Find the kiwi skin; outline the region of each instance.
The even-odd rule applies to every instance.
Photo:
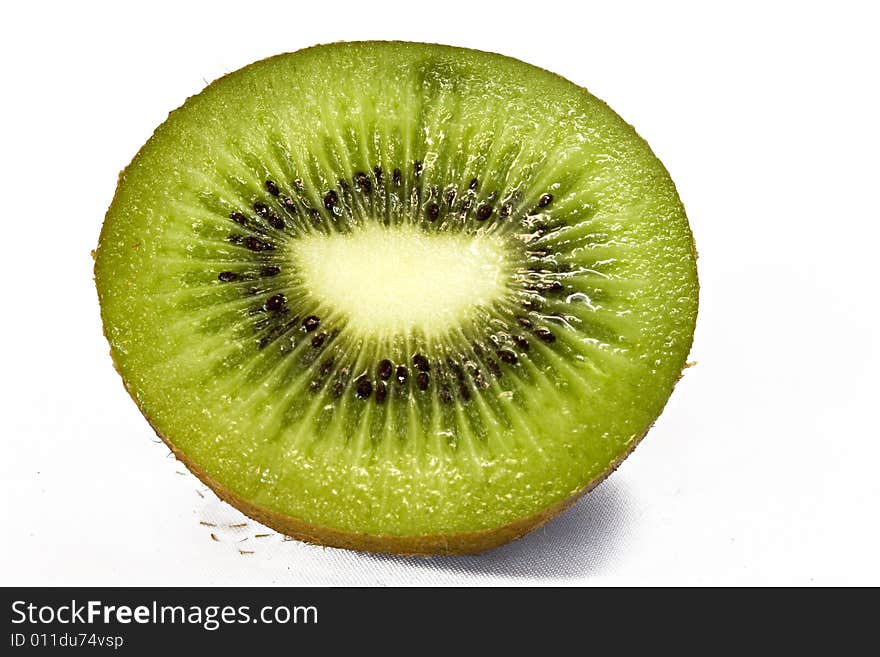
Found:
[[[194,475],[221,499],[254,520],[280,533],[309,544],[372,553],[395,554],[416,557],[463,555],[484,552],[514,541],[539,528],[566,510],[609,477],[634,450],[652,427],[654,422],[600,475],[578,491],[533,515],[496,528],[471,532],[402,536],[364,534],[317,526],[251,503],[218,482],[191,461],[158,431],[149,417],[145,416],[151,427],[175,457]],[[137,399],[123,378],[123,384],[130,397],[137,405]],[[114,368],[121,374],[111,351]],[[686,363],[677,380],[690,365]]]
[[[470,554],[488,551],[519,539],[544,525],[566,510],[610,476],[641,442],[653,426],[656,418],[640,436],[601,474],[578,491],[533,515],[496,528],[470,532],[402,536],[392,535],[374,535],[350,532],[314,525],[251,503],[221,484],[192,462],[155,428],[149,417],[145,415],[150,426],[171,452],[186,468],[221,499],[254,520],[280,533],[306,543],[363,552],[427,557],[439,555],[444,556]],[[123,378],[124,388],[137,405],[138,400]],[[675,383],[683,377],[684,373],[692,364],[686,362]],[[121,373],[111,350],[110,355],[117,373]]]
[[[607,470],[580,490],[536,514],[493,529],[470,532],[403,536],[363,534],[316,526],[250,503],[212,478],[190,461],[157,431],[158,435],[181,463],[220,498],[261,524],[303,542],[324,546],[366,552],[413,556],[458,555],[484,552],[516,540],[542,526],[567,509],[606,479],[634,449],[647,433],[647,429]]]
[[[609,477],[643,440],[663,411],[665,402],[644,432],[632,441],[625,451],[600,474],[580,489],[531,516],[521,518],[502,526],[478,531],[411,535],[379,535],[353,532],[315,525],[252,503],[214,479],[190,460],[161,433],[147,414],[142,413],[156,434],[183,465],[221,499],[254,520],[280,533],[310,544],[369,553],[380,553],[419,557],[462,555],[485,552],[519,539],[544,525],[565,511]],[[142,412],[141,403],[124,378],[111,348],[110,356],[128,394]],[[117,188],[110,209],[115,204],[127,167],[119,172]],[[699,307],[700,280],[695,276],[697,302],[694,319],[695,324]],[[692,364],[686,361],[674,382],[673,388]],[[695,264],[698,258],[695,239],[691,234],[691,247]],[[674,190],[675,185],[664,164],[658,160]],[[101,322],[105,338],[112,343],[107,331],[107,322]],[[691,349],[693,338],[692,333],[685,354]],[[561,75],[551,72],[553,76],[566,80]],[[310,50],[320,46],[316,45],[303,50]],[[670,389],[666,404],[673,393]],[[631,124],[630,128],[641,139]]]

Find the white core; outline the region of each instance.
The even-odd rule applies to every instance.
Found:
[[[413,225],[388,227],[373,224],[357,227],[350,234],[314,235],[297,240],[293,245],[293,255],[308,290],[320,302],[348,316],[352,329],[375,336],[405,334],[417,330],[428,336],[439,335],[467,320],[478,307],[489,305],[504,294],[508,273],[501,241],[493,236],[427,232]]]

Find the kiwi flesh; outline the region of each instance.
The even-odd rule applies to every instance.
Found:
[[[364,41],[321,46],[257,62],[217,80],[170,115],[121,174],[96,250],[95,274],[104,328],[114,364],[139,408],[177,457],[219,496],[270,527],[305,541],[362,550],[417,554],[475,552],[515,539],[551,518],[608,475],[635,446],[662,410],[686,362],[697,314],[696,254],[686,215],[669,175],[645,142],[609,107],[578,86],[544,70],[500,55],[439,45]]]

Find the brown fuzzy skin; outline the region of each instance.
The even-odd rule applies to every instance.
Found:
[[[253,504],[222,485],[193,463],[181,452],[157,432],[178,460],[220,498],[256,521],[281,533],[311,544],[367,552],[421,556],[466,554],[486,551],[518,539],[543,525],[567,509],[611,474],[641,440],[637,441],[605,472],[576,493],[533,515],[496,528],[469,532],[402,536],[364,534],[313,525],[299,519]]]
[[[492,529],[462,532],[415,535],[377,535],[353,532],[315,525],[252,503],[224,486],[200,468],[163,436],[148,417],[144,416],[156,434],[184,466],[221,499],[254,520],[283,534],[310,544],[366,552],[415,556],[458,555],[484,552],[514,541],[539,528],[566,510],[610,476],[646,436],[654,422],[613,462],[609,468],[578,491],[535,514]],[[140,409],[137,399],[122,376],[111,349],[111,360],[129,395]],[[684,375],[684,368],[679,377]]]
[[[220,498],[254,520],[281,533],[306,543],[365,552],[416,556],[457,555],[483,552],[516,540],[542,526],[567,509],[611,475],[649,432],[651,426],[603,473],[574,494],[544,509],[538,513],[495,528],[468,532],[443,533],[419,535],[376,535],[353,532],[310,524],[302,520],[253,504],[221,484],[192,462],[150,423],[156,433],[181,463]],[[134,398],[124,381],[127,392]]]

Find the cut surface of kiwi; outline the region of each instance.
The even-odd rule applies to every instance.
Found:
[[[696,320],[698,288],[694,245],[683,208],[668,173],[644,141],[613,110],[581,88],[551,73],[500,55],[430,44],[365,42],[321,46],[260,61],[219,79],[171,113],[122,174],[100,236],[95,271],[104,327],[115,365],[142,412],[176,455],[220,496],[267,525],[303,540],[357,549],[409,553],[469,552],[486,549],[518,537],[553,516],[606,476],[628,454],[661,412],[686,361]]]

